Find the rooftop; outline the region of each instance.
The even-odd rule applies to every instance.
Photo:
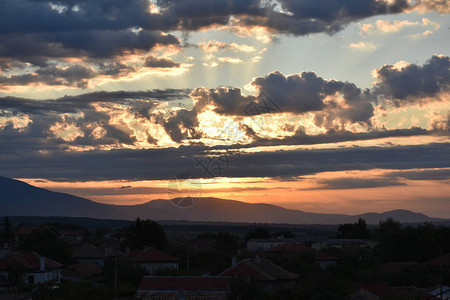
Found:
[[[37,253],[32,251],[25,251],[21,252],[15,252],[8,255],[0,259],[0,270],[4,270],[7,268],[8,264],[12,262],[16,262],[23,266],[27,271],[36,271],[40,270],[40,266],[41,258],[42,257],[44,258],[45,266],[45,270],[51,270],[58,269],[63,267],[63,265],[55,261],[42,256]]]
[[[174,257],[159,250],[153,247],[149,247],[151,248],[131,250],[129,257],[130,261],[135,262],[139,262],[143,263],[148,262],[178,262],[179,258]]]
[[[251,276],[258,280],[263,281],[288,280],[293,280],[298,278],[300,276],[298,274],[290,272],[266,259],[260,258],[262,259],[246,259],[242,260],[235,265],[231,267],[218,275],[221,276],[236,276],[240,275]]]

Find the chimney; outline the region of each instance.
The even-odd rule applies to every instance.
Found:
[[[257,263],[261,263],[261,259],[259,255],[255,255],[255,262]]]
[[[40,271],[45,271],[45,258],[41,256],[40,257]]]
[[[232,256],[232,266],[235,266],[237,263],[237,256]]]

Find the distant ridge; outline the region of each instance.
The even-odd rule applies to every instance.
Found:
[[[87,199],[67,194],[54,192],[36,187],[17,180],[0,177],[0,216],[38,216],[85,217],[103,219],[130,220],[137,218],[150,218],[156,220],[175,220],[217,222],[277,223],[294,224],[321,224],[328,225],[355,222],[360,218],[364,218],[368,224],[377,224],[382,220],[392,218],[404,223],[439,222],[448,220],[429,217],[421,213],[417,213],[406,210],[397,210],[381,213],[369,213],[358,215],[328,214],[312,213],[288,209],[266,203],[252,204],[234,200],[228,200],[216,198],[200,198],[195,206],[188,208],[180,208],[174,205],[172,201],[159,199],[150,201],[146,203],[137,205],[111,205],[98,203]]]

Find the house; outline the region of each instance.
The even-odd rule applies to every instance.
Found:
[[[35,252],[31,251],[24,251],[22,252],[14,252],[7,255],[0,259],[0,278],[8,278],[10,269],[15,267],[18,271],[22,273],[22,277],[23,283],[32,285],[35,284],[53,281],[59,284],[61,277],[61,269],[65,266],[55,261],[42,256]]]
[[[287,238],[279,237],[279,238],[257,239],[251,239],[247,241],[247,249],[254,251],[261,250],[262,250],[266,251],[270,249],[281,245],[288,244],[296,243],[296,240]]]
[[[71,265],[61,270],[61,273],[62,279],[70,281],[81,281],[92,277],[99,274],[103,271],[101,267],[98,265],[94,263],[88,262],[87,262],[79,264]]]
[[[434,268],[439,268],[442,263],[442,266],[446,268],[450,268],[450,253],[447,254],[443,255],[427,261],[424,263],[427,265]]]
[[[255,280],[262,285],[265,291],[269,292],[281,288],[288,287],[292,287],[299,276],[298,274],[288,271],[266,259],[258,257],[242,260],[221,273],[217,276],[231,276],[235,277],[240,276],[244,276]]]
[[[441,293],[442,293],[442,299],[444,300],[449,300],[450,298],[450,287],[445,285],[441,287],[436,287],[432,289],[428,292],[432,295],[435,296],[436,299],[441,299],[440,297]],[[442,289],[442,292],[441,291]]]
[[[336,265],[338,258],[335,257],[330,255],[319,252],[315,252],[313,255],[314,257],[314,261],[321,269],[325,270],[332,266]]]
[[[128,261],[134,264],[138,268],[145,270],[152,274],[159,269],[174,269],[178,270],[178,266],[179,258],[174,257],[159,250],[153,247],[148,247],[150,248],[132,250],[129,254]]]
[[[41,228],[41,226],[31,226],[23,225],[15,231],[15,236],[16,242],[23,241],[23,239],[32,234],[32,232]]]
[[[84,230],[80,229],[73,229],[69,230],[65,229],[62,229],[58,231],[62,239],[72,244],[80,243],[85,237],[85,233]]]
[[[349,299],[350,300],[380,300],[381,298],[375,294],[365,289],[361,288],[360,288],[354,292],[348,297]]]
[[[318,250],[321,250],[328,247],[349,250],[355,250],[364,248],[367,249],[371,249],[377,244],[375,243],[365,239],[328,239],[326,240],[322,240],[318,242],[312,244],[311,248]]]
[[[85,263],[93,263],[103,267],[105,265],[105,261],[117,258],[125,257],[123,253],[113,248],[102,248],[89,244],[85,244],[80,247],[74,250],[73,253],[72,258],[74,258],[78,264]]]
[[[398,287],[389,287],[386,282],[379,282],[375,283],[356,283],[357,290],[364,290],[369,292],[377,296],[382,299],[410,299],[427,300],[431,300],[438,299],[432,294],[422,289],[417,288],[416,286]],[[363,297],[359,299],[364,299]],[[366,299],[371,299],[370,297]]]
[[[231,277],[205,276],[145,276],[142,281],[136,295],[136,299],[144,300],[157,299],[162,299],[166,300],[175,299],[216,300],[225,300],[230,287]]]
[[[273,255],[274,255],[283,260],[291,260],[296,259],[300,257],[304,257],[308,258],[312,260],[317,264],[324,270],[331,266],[335,265],[338,259],[336,257],[325,254],[317,251],[304,245],[297,243],[290,243],[288,244],[282,244],[272,248],[267,251]]]

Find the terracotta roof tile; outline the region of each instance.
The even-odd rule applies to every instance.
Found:
[[[17,235],[28,235],[32,234],[32,232],[40,228],[39,226],[26,226],[24,225],[17,229],[15,233]]]
[[[18,252],[12,253],[0,259],[0,270],[5,270],[8,264],[13,261],[20,263],[25,269],[29,271],[36,270],[40,270],[40,260],[42,256],[35,252],[31,251],[24,251],[22,252]],[[53,260],[44,257],[45,265],[45,270],[51,270],[61,268],[63,267],[63,265]]]
[[[242,275],[255,277],[258,280],[264,281],[285,280],[293,280],[298,278],[300,276],[298,274],[290,272],[266,259],[245,259],[230,268],[219,274],[219,276],[235,276]]]
[[[80,247],[74,250],[73,253],[72,257],[77,258],[104,258],[105,256],[105,252],[103,252],[97,247],[90,244],[85,244]]]
[[[440,266],[441,262],[441,257],[437,257],[437,258],[432,259],[425,262],[425,264],[432,266]],[[442,256],[442,265],[445,266],[450,266],[450,253]]]

